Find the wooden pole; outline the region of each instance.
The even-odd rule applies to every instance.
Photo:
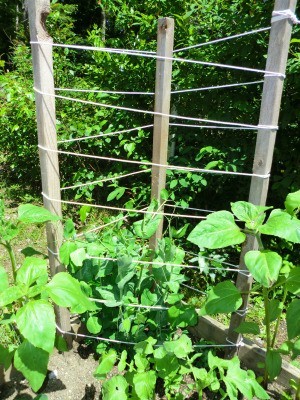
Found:
[[[155,107],[154,111],[163,114],[170,114],[171,79],[172,77],[172,60],[157,59],[156,66],[155,102]],[[169,124],[169,116],[154,115],[153,150],[152,163],[166,165],[167,163],[168,144]],[[174,31],[174,20],[170,18],[162,18],[158,20],[157,41],[157,55],[164,57],[172,57],[173,53]],[[152,166],[151,197],[157,199],[161,204],[160,192],[165,188],[166,178],[166,167]],[[157,245],[157,240],[162,237],[163,224],[162,220],[155,234],[150,239],[150,248],[155,249]]]
[[[273,21],[271,29],[266,66],[266,70],[282,74],[285,74],[292,29],[292,22],[288,17],[284,19]],[[283,78],[279,76],[271,76],[265,75],[260,113],[259,125],[272,126],[277,126],[279,117],[280,108],[283,86]],[[276,129],[264,129],[258,131],[253,167],[253,174],[268,175],[271,170],[276,134]],[[267,197],[269,184],[269,178],[257,177],[252,177],[249,195],[249,202],[258,205],[265,205]],[[245,318],[245,312],[232,314],[228,335],[229,342],[238,343],[241,336],[234,331]],[[242,271],[248,272],[244,262],[244,256],[246,252],[257,248],[257,243],[252,237],[248,237],[242,251],[239,269]],[[236,285],[241,292],[249,293],[252,286],[252,277],[238,274]],[[293,12],[295,11],[297,0],[275,0],[274,12],[289,9]],[[246,310],[249,302],[249,294],[244,294],[241,310]],[[234,356],[239,348],[234,348],[228,353],[228,357]]]
[[[44,196],[44,207],[58,216],[62,217],[60,198],[60,183],[58,157],[56,152],[49,152],[40,148],[39,153],[42,184],[43,193],[50,199],[54,199],[57,201],[51,201]],[[45,96],[35,91],[36,113],[39,145],[47,149],[57,150],[55,98],[51,96]],[[34,82],[35,88],[42,92],[54,94],[53,62],[52,55],[52,46],[47,44],[31,44],[32,53]],[[50,0],[28,0],[27,6],[29,18],[30,36],[31,42],[43,41],[52,44],[52,39],[47,32],[45,26],[46,19],[50,11]],[[48,251],[51,275],[54,276],[56,273],[64,270],[64,266],[59,262],[58,255],[59,248],[62,242],[62,223],[47,223],[46,227]],[[56,317],[58,325],[65,331],[71,331],[70,318],[68,309],[56,307]]]

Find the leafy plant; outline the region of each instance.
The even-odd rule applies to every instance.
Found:
[[[18,269],[12,243],[13,239],[17,237],[20,224],[37,223],[43,223],[49,221],[57,221],[59,218],[43,208],[32,205],[21,205],[18,210],[18,219],[14,222],[5,218],[3,201],[0,201],[0,244],[7,250],[11,263],[13,281],[10,285],[10,279],[5,269],[0,265],[0,325],[8,325],[17,332],[17,341],[6,346],[0,344],[0,360],[6,370],[12,364],[25,376],[34,391],[40,389],[46,376],[49,357],[54,348],[55,344],[62,346],[62,338],[58,339],[56,335],[56,328],[54,308],[53,303],[63,307],[70,307],[71,312],[81,313],[94,309],[94,305],[82,291],[78,281],[65,272],[58,273],[49,281],[46,259],[34,257],[26,257]]]
[[[271,207],[256,206],[250,203],[241,201],[231,204],[231,213],[227,211],[220,211],[209,215],[207,219],[199,223],[189,235],[188,240],[202,248],[203,247],[214,249],[240,244],[244,242],[247,234],[255,237],[258,243],[258,250],[253,250],[246,252],[244,260],[246,265],[256,282],[255,290],[261,286],[264,301],[266,345],[267,350],[265,364],[265,372],[264,381],[272,380],[280,374],[282,361],[281,354],[290,354],[293,359],[299,355],[300,331],[300,299],[294,298],[288,305],[286,301],[288,293],[294,296],[300,295],[300,267],[292,268],[288,263],[282,264],[282,258],[277,252],[265,248],[263,244],[263,235],[278,237],[292,243],[300,243],[300,222],[297,217],[300,207],[300,191],[288,194],[285,203],[285,210],[273,209],[267,217],[267,212]],[[239,294],[234,292],[235,286],[228,281],[221,284],[223,289],[228,286],[228,293],[216,293],[218,285],[213,289],[214,296],[209,295],[206,303],[201,310],[202,313],[212,314],[218,311],[218,306],[225,298],[229,301],[234,301],[234,296]],[[288,339],[280,348],[276,348],[276,340],[281,319],[286,312],[287,333]],[[236,330],[241,333],[259,333],[259,325],[254,323],[244,323]],[[282,287],[282,298],[277,300],[276,295],[278,287]],[[235,221],[235,219],[244,223],[246,228],[241,228]],[[220,309],[224,309],[224,305],[220,304]],[[239,306],[242,300],[239,298]],[[274,321],[274,328],[271,326]],[[210,304],[214,305],[210,309]]]

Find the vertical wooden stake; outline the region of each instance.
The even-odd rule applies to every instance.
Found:
[[[155,112],[166,114],[170,114],[170,100],[172,69],[172,61],[164,59],[157,59],[156,66],[155,102]],[[154,115],[153,150],[152,163],[166,165],[167,163],[168,144],[169,122],[169,116]],[[173,57],[174,28],[174,20],[170,18],[162,18],[158,20],[157,41],[157,55],[164,57]],[[166,167],[152,166],[152,173],[151,197],[161,201],[160,195],[161,190],[165,188],[166,178]],[[162,237],[163,221],[162,220],[155,234],[150,239],[150,248],[155,249],[157,245],[157,240]]]
[[[272,22],[267,59],[266,70],[278,73],[285,74],[287,60],[292,28],[292,23],[289,17]],[[260,113],[259,125],[272,126],[276,126],[278,122],[283,86],[283,77],[278,77],[265,75]],[[266,175],[270,173],[271,169],[276,136],[276,130],[268,129],[258,130],[253,167],[253,174]],[[269,178],[252,177],[249,196],[249,202],[258,205],[265,205],[267,197],[269,182]],[[241,336],[234,331],[245,318],[244,311],[239,314],[235,313],[232,314],[228,335],[228,340],[233,343],[238,343]],[[244,262],[244,254],[250,250],[257,249],[257,243],[252,237],[248,237],[245,245],[243,248],[240,261],[240,271],[248,272]],[[238,274],[236,285],[241,292],[249,293],[252,285],[252,277]],[[278,11],[290,9],[293,13],[295,11],[297,0],[275,0],[274,11]],[[243,296],[243,304],[240,310],[246,310],[249,302],[249,294]],[[237,353],[238,348],[233,348],[227,356],[230,357]]]
[[[56,152],[49,152],[40,148],[39,151],[42,185],[43,193],[50,198],[57,200],[53,202],[44,197],[44,206],[53,213],[61,217],[62,216],[60,199],[60,185],[58,155]],[[44,96],[36,92],[35,94],[36,106],[36,113],[38,133],[38,141],[40,146],[53,150],[57,150],[55,98],[50,96]],[[31,44],[32,51],[34,82],[35,87],[40,91],[54,95],[53,61],[52,56],[52,46],[47,44]],[[42,41],[52,44],[52,39],[47,32],[45,26],[46,19],[50,11],[50,0],[28,0],[28,9],[30,32],[30,38],[32,42]],[[59,248],[62,242],[62,223],[48,223],[46,227],[49,259],[51,274],[53,276],[58,272],[63,271],[64,267],[60,263],[58,257]],[[56,317],[58,325],[65,331],[70,331],[70,318],[68,309],[56,307]],[[69,340],[70,336],[65,339]]]

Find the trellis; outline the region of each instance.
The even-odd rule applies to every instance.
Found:
[[[45,30],[45,22],[50,9],[50,0],[29,0],[28,4],[36,102],[38,135],[44,205],[50,211],[62,217],[56,127],[54,78],[53,80],[52,39]],[[262,98],[260,114],[249,197],[249,201],[258,205],[265,205],[269,186],[269,175],[272,163],[286,65],[294,15],[297,0],[276,0],[273,14]],[[152,179],[151,197],[159,199],[161,191],[165,186],[166,180],[171,84],[174,29],[174,21],[170,18],[163,18],[158,21],[156,81],[153,140]],[[244,320],[249,300],[249,294],[242,294],[243,303],[239,311],[232,314],[228,334],[224,334],[224,329],[210,319],[202,318],[197,330],[203,337],[212,335],[211,327],[215,327],[214,338],[217,342],[226,339],[233,345],[228,353],[229,358],[239,351],[240,335],[235,332],[235,328]],[[58,254],[59,248],[62,242],[62,224],[47,223],[47,238],[50,267],[52,276],[64,268],[59,261]],[[249,236],[241,254],[238,277],[236,284],[238,289],[243,293],[249,293],[252,283],[252,278],[248,273],[244,261],[244,254],[251,249],[257,248],[257,243]],[[69,314],[67,310],[60,308],[56,309],[57,322],[63,333],[71,330]],[[155,248],[158,239],[162,237],[162,223],[150,242],[150,247]]]

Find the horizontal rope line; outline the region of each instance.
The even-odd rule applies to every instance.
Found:
[[[169,307],[157,306],[150,306],[139,304],[129,303],[117,302],[116,307],[119,306],[131,307],[138,308],[150,309],[161,310],[169,310]],[[106,305],[106,303],[109,303],[109,300],[105,300],[99,299],[89,298],[89,300]]]
[[[64,204],[68,204],[82,206],[86,206],[103,209],[106,210],[118,211],[130,213],[136,213],[156,215],[167,216],[179,218],[201,219],[206,219],[206,216],[198,216],[181,214],[177,214],[161,212],[152,212],[144,210],[129,209],[117,207],[110,206],[106,206],[80,202],[72,201],[57,199],[52,198],[42,192],[43,198],[44,196],[47,200]]]
[[[206,122],[211,123],[215,123],[223,125],[242,126],[246,128],[255,128],[266,129],[278,129],[278,126],[268,125],[258,125],[242,124],[235,122],[227,122],[198,118],[188,117],[176,115],[162,113],[154,111],[143,110],[132,108],[119,106],[115,106],[110,104],[100,103],[94,101],[77,99],[73,97],[61,96],[60,95],[43,92],[38,89],[34,86],[33,90],[38,93],[44,96],[55,97],[59,99],[69,100],[70,101],[74,101],[78,103],[86,104],[119,110],[134,112],[144,114],[157,115],[157,116],[173,118],[182,119],[190,121]]]
[[[145,114],[155,115],[165,117],[194,121],[212,123],[216,123],[222,125],[238,126],[238,127],[262,129],[276,130],[279,128],[276,126],[270,125],[260,125],[254,126],[256,125],[237,123],[220,121],[189,117],[181,116],[177,115],[167,114],[162,113],[153,111],[136,109],[121,106],[109,105],[110,104],[96,102],[85,100],[64,96],[43,92],[38,89],[34,87],[34,91],[42,95],[48,96],[81,103],[113,109],[133,112]]]
[[[202,212],[210,213],[217,212],[212,210],[203,209],[188,207],[184,207],[176,205],[166,203],[165,202],[164,207],[179,208],[185,210],[190,210]]]
[[[183,264],[171,263],[155,261],[147,261],[135,260],[131,260],[132,263],[146,265],[156,265],[168,267],[178,267],[188,269],[199,269],[202,267],[198,266],[187,265]],[[88,256],[87,258],[90,259],[94,259],[104,261],[112,261],[117,262],[118,260],[117,258],[105,257]],[[241,272],[237,269],[217,267],[208,267],[208,269],[219,271],[230,271],[238,273],[240,273]]]
[[[57,47],[69,48],[81,50],[90,50],[95,51],[106,52],[116,54],[139,56],[147,58],[151,58],[161,60],[189,63],[207,66],[214,67],[251,72],[266,74],[269,76],[285,78],[284,74],[271,71],[264,70],[244,67],[230,65],[218,63],[201,61],[170,57],[166,57],[158,55],[142,53],[132,52],[134,51],[124,49],[124,50],[109,48],[104,48],[87,46],[73,45],[69,45],[47,42],[40,41],[38,42],[30,42],[31,44],[46,45]]]
[[[208,45],[214,44],[225,41],[238,38],[257,33],[269,30],[271,29],[271,27],[267,27],[265,28],[261,28],[254,30],[246,32],[239,34],[233,35],[218,39],[213,40],[190,46],[174,50],[173,53],[175,53],[191,49],[197,48]]]
[[[257,84],[265,82],[263,81],[265,80],[261,80],[257,81],[245,82],[242,83],[230,84],[214,86],[210,86],[201,88],[188,89],[184,90],[177,90],[171,91],[171,94],[177,94],[181,93],[194,92],[211,90],[227,88],[243,86]]]
[[[259,128],[260,130],[259,126],[247,127],[238,127],[228,126],[224,126],[218,125],[220,126],[208,125],[190,125],[188,124],[172,123],[173,122],[169,123],[169,126],[193,128],[208,129],[217,129],[221,130],[225,129],[234,130],[253,130],[257,131]],[[262,128],[265,129],[267,128]]]
[[[123,216],[107,223],[99,226],[87,231],[77,234],[76,233],[76,238],[86,235],[86,234],[95,232],[113,224],[114,224],[123,220],[126,220],[128,217],[128,215],[124,215],[126,216]],[[148,207],[145,207],[140,210],[144,211],[142,210],[147,210]]]
[[[65,140],[61,140],[57,141],[58,144],[63,143],[71,142],[80,141],[91,139],[104,137],[122,134],[122,133],[126,133],[130,132],[144,129],[148,128],[153,127],[153,124],[148,124],[150,125],[146,125],[134,128],[117,131],[108,133],[103,133],[95,135],[88,136],[76,138],[69,139]]]
[[[60,88],[55,88],[54,91],[65,91],[83,93],[102,93],[109,94],[132,95],[155,95],[155,92],[145,92],[131,91],[133,92],[127,91],[112,91],[104,90],[82,89]],[[253,81],[240,83],[221,85],[190,89],[176,90],[172,90],[170,94],[175,94],[193,92],[204,91],[218,89],[235,87],[244,86],[263,83],[263,79],[258,81]]]
[[[55,91],[67,91],[74,92],[93,93],[98,93],[111,94],[130,95],[152,95],[152,96],[156,93],[154,92],[143,92],[131,91],[133,92],[127,91],[118,91],[98,90],[80,89],[60,88],[54,88]]]
[[[277,130],[278,128],[277,126],[269,125],[256,125],[237,123],[221,121],[212,120],[181,116],[178,115],[166,114],[153,111],[134,109],[126,107],[112,105],[85,100],[52,94],[43,92],[34,87],[34,91],[42,95],[44,95],[77,102],[84,104],[99,106],[107,108],[115,109],[119,110],[135,112],[139,113],[148,114],[166,117],[180,119],[202,122],[215,123],[234,126],[248,128],[253,129],[260,129]]]
[[[211,257],[200,255],[196,253],[191,252],[187,252],[185,253],[194,256],[199,257],[222,264],[234,267],[236,269],[240,268],[238,267],[240,266],[232,263],[221,261]]]
[[[183,283],[180,284],[180,285],[185,287],[196,292],[201,294],[206,295],[206,293],[197,289],[194,287],[187,285]]]
[[[130,173],[102,179],[103,180],[99,180],[85,183],[77,185],[67,186],[69,187],[64,187],[60,189],[61,191],[71,189],[76,189],[82,187],[109,181],[113,181],[119,179],[135,175],[144,173],[152,171],[150,170],[152,169],[147,169],[145,170],[137,171]]]
[[[61,154],[87,158],[103,160],[112,161],[123,163],[150,166],[155,166],[165,168],[169,170],[185,171],[190,172],[196,172],[212,174],[223,175],[245,176],[252,177],[258,177],[264,179],[270,178],[270,174],[263,175],[247,173],[226,171],[222,170],[204,169],[199,168],[185,167],[170,165],[160,164],[149,162],[143,162],[132,160],[128,160],[109,157],[90,155],[65,151],[62,150],[50,149],[40,145],[38,145],[39,149],[50,152]]]
[[[100,341],[104,341],[112,343],[130,345],[135,345],[141,342],[131,342],[114,339],[105,338],[97,336],[87,335],[78,333],[74,333],[69,331],[64,330],[56,324],[56,328],[60,333],[64,335],[68,335],[76,337],[88,338]],[[195,348],[210,348],[217,347],[215,348],[226,347],[238,347],[242,345],[239,343],[233,343],[231,344],[223,344],[209,345],[203,344],[205,345],[191,345]],[[156,344],[152,346],[155,347],[161,347],[164,345],[162,344]]]

